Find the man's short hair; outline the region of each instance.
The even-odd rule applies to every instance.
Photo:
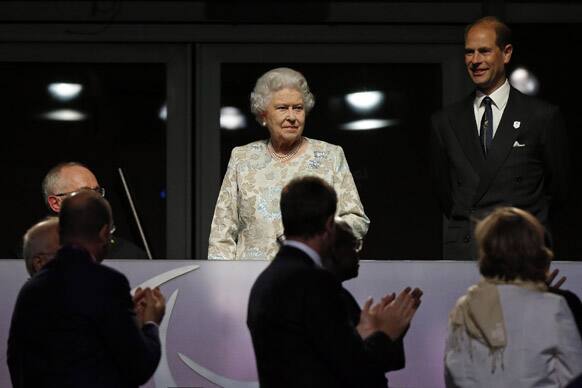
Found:
[[[335,214],[337,203],[337,196],[334,190],[330,185],[320,178],[312,176],[295,178],[284,187],[281,194],[280,204],[282,220],[285,235],[288,237],[300,237],[309,238],[324,232],[327,220]]]
[[[475,233],[480,251],[479,268],[482,275],[486,277],[498,278],[509,281],[517,279],[536,281],[545,281],[553,253],[545,244],[545,232],[543,227],[533,215],[521,209],[509,207],[503,207],[495,210],[477,225]]]
[[[104,225],[113,225],[112,212],[110,206],[106,199],[102,197],[97,193],[91,190],[84,189],[73,195],[64,199],[59,216],[59,231],[62,246],[74,239],[79,239],[87,241],[94,241],[98,240],[100,232]]]
[[[72,167],[81,167],[85,168],[89,171],[89,168],[83,164],[79,162],[72,161],[70,162],[63,162],[56,165],[49,170],[45,176],[42,182],[42,190],[45,204],[48,204],[48,197],[57,193],[60,175],[63,168]]]
[[[49,216],[35,224],[27,230],[23,237],[22,253],[27,271],[31,276],[36,272],[34,266],[33,259],[40,255],[46,255],[48,254],[53,255],[57,252],[46,252],[48,234],[51,228],[55,228],[58,235],[58,227],[59,221],[58,217],[53,216]]]
[[[512,44],[512,33],[510,28],[498,18],[493,16],[487,16],[482,18],[481,18],[470,24],[466,26],[464,36],[466,41],[466,39],[469,31],[474,27],[483,24],[488,24],[492,25],[496,33],[496,44],[502,51],[507,44]]]

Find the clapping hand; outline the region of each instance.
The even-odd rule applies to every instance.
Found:
[[[133,297],[134,308],[140,327],[147,322],[154,322],[159,325],[161,322],[165,313],[165,299],[158,286],[152,290],[149,288],[142,289],[138,287]]]
[[[421,302],[422,291],[416,287],[413,291],[410,287],[406,287],[397,297],[394,293],[385,295],[377,304],[373,305],[373,298],[368,298],[363,307],[357,329],[361,337],[365,338],[376,331],[382,331],[386,334],[393,340],[399,338],[409,325],[417,309]]]

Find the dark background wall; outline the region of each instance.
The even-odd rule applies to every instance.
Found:
[[[557,258],[582,259],[582,239],[578,238],[582,208],[581,157],[577,151],[582,127],[577,100],[582,81],[577,75],[574,54],[582,39],[582,6],[572,1],[484,1],[480,2],[402,1],[326,1],[263,2],[235,1],[16,1],[0,3],[0,85],[5,92],[0,98],[3,133],[1,164],[5,224],[0,228],[2,257],[10,256],[26,227],[45,215],[38,188],[43,174],[57,161],[75,159],[85,161],[94,169],[113,203],[119,233],[139,244],[139,237],[115,171],[117,167],[128,168],[136,201],[155,257],[204,257],[214,202],[231,147],[266,136],[251,119],[245,101],[256,77],[275,65],[289,64],[304,72],[319,102],[306,126],[306,135],[339,144],[344,148],[372,224],[364,256],[368,258],[440,258],[441,220],[427,177],[426,144],[429,114],[470,90],[462,64],[463,25],[490,13],[504,18],[514,30],[516,48],[512,64],[527,67],[540,81],[539,96],[561,106],[568,125],[572,159],[571,200],[554,221]],[[99,80],[99,85],[87,90],[85,109],[92,112],[90,120],[77,124],[48,122],[37,119],[47,92],[30,86],[44,74],[65,74],[70,67],[69,74],[82,70]],[[359,134],[338,130],[346,116],[333,110],[334,98],[359,86],[391,91],[390,107],[382,114],[401,120],[401,126]],[[219,106],[236,105],[249,117],[246,129],[237,133],[219,129]],[[223,46],[232,48],[227,60],[213,56]],[[168,122],[157,117],[164,102],[168,107]],[[220,81],[213,87],[207,87],[213,77]]]

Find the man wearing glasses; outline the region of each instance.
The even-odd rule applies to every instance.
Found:
[[[92,190],[105,197],[105,189],[100,186],[94,174],[85,166],[78,162],[65,162],[57,165],[50,169],[43,180],[42,187],[45,203],[52,212],[58,214],[64,199],[81,190]],[[106,259],[148,259],[145,251],[132,243],[122,238],[111,236],[109,252]]]

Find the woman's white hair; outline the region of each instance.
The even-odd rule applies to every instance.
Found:
[[[306,79],[301,73],[289,68],[282,67],[273,69],[265,73],[258,79],[250,97],[251,112],[254,114],[257,121],[261,123],[263,120],[261,116],[265,111],[268,103],[270,102],[273,93],[286,88],[294,89],[298,91],[302,94],[305,112],[308,113],[313,107],[315,103],[315,99],[313,95],[310,91]]]

